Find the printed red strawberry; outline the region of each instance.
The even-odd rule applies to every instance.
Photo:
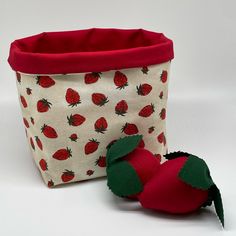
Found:
[[[198,210],[202,207],[210,206],[214,202],[215,209],[222,226],[224,226],[224,213],[222,200],[220,191],[212,179],[207,165],[204,160],[194,155],[182,152],[176,152],[165,155],[167,161],[161,165],[154,176],[148,181],[139,195],[138,198],[142,206],[145,208],[173,214],[187,214]]]
[[[44,88],[48,88],[54,85],[55,85],[55,81],[49,76],[37,76],[36,80],[38,81],[36,83],[42,87]]]
[[[157,138],[157,139],[159,143],[164,143],[162,144],[166,145],[166,138],[164,134],[164,132],[163,132],[159,134]]]
[[[144,74],[148,74],[149,69],[148,68],[147,66],[143,66],[141,70],[143,73]]]
[[[166,144],[166,138],[164,134],[164,138],[163,143],[165,147]]]
[[[99,106],[103,106],[104,105],[108,102],[109,102],[108,97],[107,98],[104,94],[100,93],[93,93],[92,96],[92,101],[95,105]]]
[[[124,89],[127,85],[128,87],[128,80],[126,76],[126,75],[119,71],[116,71],[114,77],[114,83],[117,87],[117,89]]]
[[[93,73],[89,73],[85,74],[84,81],[87,85],[88,84],[96,83],[100,77],[100,75],[103,73],[99,72],[91,72]]]
[[[71,126],[79,126],[83,124],[85,122],[86,118],[83,116],[79,114],[76,114],[72,115],[72,114],[69,116],[67,116],[68,124]]]
[[[95,139],[90,139],[89,142],[87,142],[84,148],[84,151],[86,155],[93,153],[97,150],[100,143],[101,142],[99,142]]]
[[[107,129],[108,125],[106,119],[103,117],[101,117],[95,122],[94,127],[96,132],[104,134],[104,133]]]
[[[20,100],[23,107],[26,108],[28,106],[26,100],[24,96],[20,95]]]
[[[66,100],[69,105],[69,106],[73,107],[76,106],[81,103],[80,98],[80,96],[78,92],[70,88],[68,88],[66,92],[66,97],[65,95]]]
[[[29,124],[26,118],[23,118],[23,121],[26,128],[29,128]]]
[[[148,84],[140,84],[140,85],[136,87],[137,91],[137,94],[142,96],[146,96],[147,95],[151,92],[152,88],[152,86]]]
[[[77,134],[74,133],[69,136],[71,137],[69,137],[71,141],[77,142],[78,137]]]
[[[150,128],[149,126],[148,133],[150,134],[154,132],[155,128],[156,127],[152,126]]]
[[[100,157],[96,160],[95,165],[98,165],[100,167],[106,167],[106,157],[104,156],[98,156]]]
[[[61,176],[62,181],[66,183],[67,182],[68,182],[74,179],[75,176],[73,171],[67,170],[65,170]]]
[[[93,175],[94,171],[92,170],[87,170],[86,174],[89,176]]]
[[[37,108],[38,112],[42,112],[40,113],[46,112],[50,109],[52,104],[47,100],[43,98],[44,99],[39,100],[37,103]]]
[[[163,91],[161,91],[159,95],[159,98],[162,99],[164,94],[163,95]]]
[[[166,110],[167,109],[163,108],[160,113],[161,114],[159,114],[161,119],[164,120],[166,117]]]
[[[56,151],[52,156],[54,159],[61,160],[65,160],[71,157],[72,155],[71,148],[70,150],[67,146],[67,148],[63,148]]]
[[[123,130],[121,131],[128,135],[133,135],[138,133],[139,131],[136,125],[131,123],[126,123],[122,128],[121,130]]]
[[[35,147],[32,137],[30,137],[30,143],[33,150],[35,150]]]
[[[138,147],[142,139],[142,135],[134,135],[125,137],[118,140],[108,149],[107,154],[107,184],[111,191],[118,196],[124,197],[128,197],[137,198],[137,194],[142,191],[144,185],[155,175],[158,170],[160,166],[160,162],[156,158],[151,152],[143,148]]]
[[[39,148],[39,149],[43,150],[43,146],[41,141],[38,136],[35,136],[35,140],[37,144],[37,145]]]
[[[52,127],[48,125],[44,124],[41,129],[41,132],[48,138],[57,138],[58,136],[56,130]]]
[[[115,113],[118,115],[124,116],[127,112],[128,108],[128,105],[126,101],[124,100],[122,100],[116,104],[115,109]]]
[[[46,160],[45,159],[41,159],[39,162],[39,163],[41,170],[45,171],[48,170],[48,166]]]
[[[31,122],[34,126],[35,121],[34,123],[34,118],[32,117],[30,117]]]
[[[154,109],[154,105],[152,104],[150,105],[148,105],[142,108],[140,111],[138,115],[142,117],[148,117],[153,114],[155,110]]]
[[[163,83],[165,83],[167,81],[168,73],[166,70],[163,70],[161,75],[160,78]]]
[[[157,138],[157,139],[159,143],[163,143],[164,139],[164,133],[163,132],[159,134]]]
[[[21,74],[18,72],[16,72],[16,76],[18,83],[21,83]]]
[[[51,180],[49,180],[48,183],[48,187],[50,188],[54,186],[54,182]]]
[[[30,88],[26,88],[26,93],[29,95],[33,94],[32,93],[32,89]]]

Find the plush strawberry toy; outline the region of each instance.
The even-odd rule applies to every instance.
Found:
[[[202,207],[209,205],[214,201],[216,212],[223,226],[224,226],[224,219],[222,199],[219,190],[212,179],[207,165],[205,161],[191,154],[181,152],[169,153],[165,156],[168,161],[164,162],[160,167],[158,171],[150,181],[145,186],[141,194],[138,195],[139,200],[143,207],[147,208],[175,214],[183,214],[195,211]]]
[[[152,153],[145,149],[137,147],[142,140],[142,135],[136,135],[132,136],[128,136],[120,139],[113,143],[108,150],[107,155],[107,172],[108,186],[115,195],[122,197],[130,197],[134,198],[137,194],[143,191],[144,184],[157,172],[160,166],[159,159],[155,157]]]
[[[107,156],[107,168],[108,186],[114,194],[123,197],[136,196],[144,208],[175,214],[183,214],[190,213],[211,204],[213,200],[216,212],[223,226],[224,226],[224,217],[223,206],[220,192],[212,179],[207,165],[205,161],[189,153],[179,152],[170,153],[165,156],[167,161],[160,165],[158,159],[148,151],[137,147],[142,138],[141,134],[122,138],[117,141],[108,149]]]

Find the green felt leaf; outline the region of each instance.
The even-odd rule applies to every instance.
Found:
[[[142,138],[142,135],[134,135],[132,136],[127,136],[118,140],[108,149],[106,157],[107,159],[107,164],[108,166],[115,161],[122,157],[123,157],[133,151],[138,145]]]
[[[142,191],[143,190],[143,186],[141,181],[132,166],[126,161],[120,161],[115,163],[111,166],[107,168],[107,184],[110,190],[116,195],[122,197],[133,195],[138,193]]]
[[[178,175],[181,180],[195,188],[201,189],[204,190],[208,190],[214,183],[210,175],[210,172],[208,167],[204,160],[197,157],[198,156],[190,155]]]
[[[211,190],[213,198],[215,209],[218,217],[223,227],[224,227],[224,215],[223,204],[220,191],[216,185],[214,184],[211,188]]]

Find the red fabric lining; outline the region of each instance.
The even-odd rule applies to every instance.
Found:
[[[48,32],[25,38],[14,41],[11,45],[8,61],[13,70],[25,73],[34,74],[59,74],[68,73],[91,72],[95,72],[127,68],[139,67],[162,63],[170,60],[174,58],[173,49],[173,44],[171,40],[167,38],[162,34],[140,29],[105,29],[94,28],[84,30],[60,32]]]

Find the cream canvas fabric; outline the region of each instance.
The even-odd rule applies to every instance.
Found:
[[[17,73],[17,85],[27,137],[36,163],[46,184],[51,187],[56,185],[100,177],[106,175],[105,168],[105,159],[107,147],[111,142],[127,135],[142,134],[144,139],[140,144],[160,158],[167,152],[165,119],[168,83],[168,76],[170,62],[140,68],[123,69],[118,71],[114,70],[97,73],[85,73],[58,75],[32,75]]]

